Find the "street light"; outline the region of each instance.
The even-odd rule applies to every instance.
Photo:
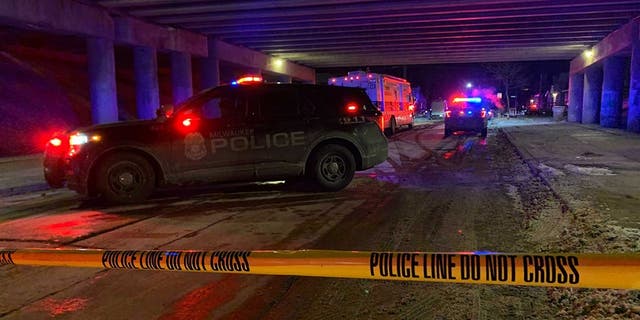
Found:
[[[554,92],[556,91],[552,92],[553,102],[554,106],[556,103],[556,99],[558,95],[558,92]]]
[[[466,84],[466,88],[472,88],[473,86],[471,82],[469,82]]]
[[[586,58],[590,59],[593,58],[594,54],[594,50],[592,49],[587,49],[589,50],[585,50],[583,54],[584,54]]]

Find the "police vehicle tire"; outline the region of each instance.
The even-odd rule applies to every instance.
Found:
[[[55,188],[60,188],[64,187],[64,177],[59,174],[55,174],[49,173],[45,171],[44,176],[45,176],[45,180],[50,187]]]
[[[331,144],[320,147],[312,156],[310,164],[310,177],[314,179],[318,186],[322,189],[328,191],[337,191],[346,187],[353,179],[356,167],[354,155],[346,147],[339,145]]]
[[[487,132],[488,132],[487,128],[483,128],[481,131],[481,137],[487,137]]]
[[[155,185],[155,173],[150,163],[144,157],[131,153],[117,153],[109,156],[102,161],[96,171],[96,186],[99,193],[106,201],[114,203],[132,203],[144,200],[152,193]]]

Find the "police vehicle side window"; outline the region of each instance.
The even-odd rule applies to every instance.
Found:
[[[298,99],[296,91],[288,88],[270,88],[263,91],[259,97],[260,109],[260,113],[263,119],[267,120],[288,119],[294,119],[299,118],[300,114],[299,109]]]
[[[235,95],[226,94],[214,97],[203,104],[202,109],[202,116],[206,119],[217,119],[230,120],[241,119],[245,117],[247,107],[245,98],[244,100]]]

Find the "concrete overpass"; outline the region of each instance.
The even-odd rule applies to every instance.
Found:
[[[599,124],[604,127],[617,128],[625,128],[634,132],[640,132],[640,18],[636,18],[610,34],[591,48],[571,61],[569,91],[569,121],[590,124]]]
[[[476,62],[543,60],[570,60],[606,38],[605,42],[625,46],[615,54],[632,51],[633,41],[621,40],[619,34],[628,34],[635,24],[624,25],[640,14],[640,5],[637,0],[595,0],[580,2],[569,0],[438,0],[432,1],[410,0],[397,1],[357,0],[296,0],[221,2],[150,0],[5,0],[0,3],[0,24],[52,33],[79,35],[86,38],[89,67],[92,109],[94,122],[109,122],[117,119],[113,50],[114,45],[133,47],[137,110],[138,118],[150,118],[158,104],[157,52],[169,52],[171,57],[171,78],[174,101],[182,100],[193,92],[192,60],[197,58],[202,69],[202,86],[212,86],[220,83],[220,62],[228,62],[249,72],[261,72],[280,81],[314,82],[315,72],[312,68]],[[586,65],[572,69],[572,74],[581,74],[591,69]],[[577,92],[577,77],[572,77],[572,92]],[[593,65],[597,67],[602,58],[596,58]],[[574,96],[572,111],[579,102]],[[592,100],[585,99],[588,111]],[[585,121],[592,122],[590,114]]]
[[[159,97],[157,51],[171,52],[171,77],[174,102],[179,102],[193,94],[191,58],[194,57],[202,60],[202,87],[212,87],[220,84],[220,61],[234,63],[252,73],[268,73],[276,76],[280,81],[287,82],[294,80],[304,82],[315,82],[315,71],[311,68],[243,47],[230,44],[213,37],[182,29],[145,22],[136,18],[111,14],[108,10],[99,6],[71,0],[2,0],[0,4],[0,24],[55,34],[75,35],[85,37],[86,41],[93,123],[105,123],[118,121],[117,87],[114,54],[114,44],[133,46],[137,115],[138,119],[150,119],[155,117],[155,111],[159,105]]]

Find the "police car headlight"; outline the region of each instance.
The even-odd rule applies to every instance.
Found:
[[[72,146],[76,146],[83,145],[89,142],[89,138],[86,134],[82,133],[75,133],[69,137],[69,144]]]

